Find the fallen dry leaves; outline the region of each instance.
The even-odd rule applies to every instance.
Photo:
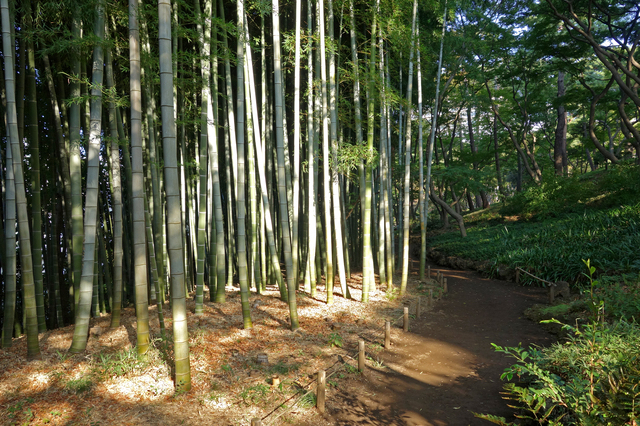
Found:
[[[91,319],[91,327],[100,327],[99,334],[91,334],[85,354],[71,356],[67,352],[73,336],[73,325],[39,334],[42,360],[26,362],[26,337],[14,339],[12,348],[0,350],[0,424],[98,425],[249,424],[252,417],[262,418],[275,409],[273,414],[264,419],[264,424],[279,424],[285,421],[297,424],[327,424],[328,420],[322,417],[310,406],[290,408],[284,415],[277,407],[297,392],[311,388],[315,372],[346,361],[352,364],[360,339],[367,341],[367,352],[381,351],[385,320],[396,320],[402,316],[402,307],[413,302],[418,283],[414,276],[410,281],[408,296],[396,299],[379,290],[371,292],[369,304],[361,304],[361,276],[354,275],[349,282],[352,300],[336,295],[332,306],[325,304],[326,294],[319,290],[314,299],[300,290],[297,297],[300,329],[295,332],[289,330],[288,305],[280,300],[278,291],[273,287],[261,295],[252,293],[250,298],[253,329],[242,330],[242,315],[238,288],[227,287],[227,302],[223,304],[205,303],[205,313],[199,317],[191,313],[188,318],[192,383],[192,391],[176,395],[172,378],[171,312],[168,303],[163,306],[167,336],[161,338],[156,306],[150,306],[151,348],[144,363],[135,358],[136,322],[132,306],[123,310],[121,327],[109,329],[110,317],[104,316]],[[258,354],[267,354],[268,364],[257,363]],[[281,386],[271,386],[273,375],[278,375]],[[187,306],[193,313],[194,303],[191,298]]]

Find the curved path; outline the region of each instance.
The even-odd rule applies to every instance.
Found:
[[[510,417],[512,412],[501,397],[502,385],[500,375],[514,360],[492,350],[491,343],[507,346],[535,344],[545,346],[556,340],[540,326],[524,317],[523,312],[529,306],[547,301],[545,289],[520,287],[510,282],[487,279],[474,272],[439,268],[448,280],[449,295],[436,303],[434,309],[423,313],[420,320],[412,320],[410,334],[394,329],[392,350],[382,354],[384,369],[368,369],[357,384],[361,390],[357,395],[341,393],[341,403],[328,409],[328,415],[335,424],[348,425],[413,425],[444,426],[485,425],[490,423],[473,417],[472,412],[488,413]],[[438,266],[432,266],[432,274],[436,270]]]

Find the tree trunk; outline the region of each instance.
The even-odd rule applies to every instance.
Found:
[[[291,329],[294,330],[299,327],[297,314],[296,299],[296,286],[293,267],[291,243],[291,236],[289,226],[289,213],[288,209],[285,170],[284,135],[284,114],[283,93],[282,86],[283,82],[281,65],[280,26],[280,17],[278,0],[272,0],[273,12],[272,16],[273,22],[274,89],[275,95],[275,117],[277,148],[277,162],[278,166],[277,175],[280,220],[287,277],[288,300],[290,313]]]
[[[331,157],[333,161],[331,172],[331,182],[333,229],[336,251],[335,256],[337,263],[337,269],[342,293],[345,298],[350,298],[349,292],[346,281],[346,273],[344,257],[344,249],[342,231],[342,223],[340,206],[341,192],[338,173],[338,114],[337,91],[337,82],[336,59],[335,49],[330,49],[329,58],[329,99],[330,121],[330,135]],[[330,45],[333,45],[335,41],[334,19],[333,6],[333,0],[328,0],[327,4],[328,14],[328,28]]]
[[[24,135],[29,145],[31,170],[30,169],[31,185],[31,228],[32,256],[35,267],[33,271],[36,296],[36,304],[38,327],[38,332],[45,332],[47,328],[45,318],[44,295],[44,285],[41,265],[43,260],[42,251],[42,219],[40,169],[39,124],[36,87],[36,78],[35,49],[33,39],[28,38],[22,42],[26,45],[26,58],[27,62],[26,79],[26,118]],[[26,2],[23,17],[23,23],[26,31],[34,30],[31,8],[31,2]]]
[[[279,262],[275,239],[271,209],[268,196],[268,182],[265,174],[266,166],[265,152],[264,145],[262,141],[259,126],[255,125],[253,135],[261,195],[263,216],[262,221],[265,227],[266,237],[268,243],[270,264],[277,281],[283,301],[288,301],[288,295],[285,289]],[[253,121],[258,124],[257,97],[254,77],[252,67],[247,67],[249,83],[249,98],[247,98],[247,103],[252,113]],[[245,49],[248,63],[252,63],[251,56],[251,51],[247,41],[245,41]]]
[[[327,91],[326,54],[324,24],[325,26],[324,11],[324,0],[318,0],[318,23],[320,43],[320,63],[321,79],[322,101],[322,116],[323,126],[322,130],[323,138],[323,180],[325,223],[325,236],[326,240],[325,244],[326,254],[326,273],[325,278],[327,297],[327,304],[333,304],[333,286],[334,280],[332,240],[331,235],[331,196],[330,187],[331,183],[329,161],[330,154],[329,149],[329,121]]]
[[[440,45],[438,65],[436,81],[436,88],[432,118],[428,149],[427,168],[426,182],[423,183],[428,192],[431,187],[431,173],[435,141],[435,136],[437,125],[440,87],[442,64],[444,39],[446,24],[447,9],[445,4],[443,19],[443,25]],[[424,213],[425,211],[425,229],[427,224],[429,205],[429,198],[428,193],[425,199]]]
[[[567,154],[566,150],[567,128],[567,114],[564,104],[560,104],[557,108],[557,124],[555,132],[554,155],[554,166],[556,176],[561,176],[567,172]],[[558,73],[557,84],[558,88],[557,93],[557,97],[560,98],[565,95],[565,86],[564,82],[565,74],[563,70]]]
[[[416,28],[417,48],[416,47],[417,55],[418,109],[418,124],[419,128],[418,137],[419,159],[419,213],[421,236],[420,260],[419,273],[419,279],[424,281],[424,276],[426,264],[426,214],[425,203],[424,170],[423,123],[422,87],[421,61],[419,35],[419,27]]]
[[[294,151],[292,184],[293,188],[292,205],[292,231],[291,235],[292,243],[292,270],[295,286],[298,287],[299,281],[299,227],[300,171],[300,152],[301,142],[300,117],[300,80],[301,32],[302,1],[296,2],[295,23],[295,52],[294,75],[294,138],[293,145]]]
[[[415,46],[416,32],[417,0],[414,0],[413,7],[412,32],[411,37],[411,45],[409,65],[409,72],[407,86],[407,117],[405,143],[405,161],[404,184],[404,202],[403,211],[404,217],[403,222],[403,248],[402,252],[403,256],[402,277],[400,291],[400,295],[404,295],[407,285],[409,270],[410,210],[410,191],[411,183],[410,179],[411,157],[411,124],[412,102],[413,72],[413,58]]]
[[[381,109],[381,135],[380,139],[381,147],[381,159],[383,163],[381,170],[381,184],[382,197],[384,208],[384,236],[386,256],[386,290],[391,291],[393,284],[393,265],[394,259],[393,234],[391,214],[393,210],[392,202],[390,170],[391,148],[389,108],[387,97],[389,86],[388,82],[385,78],[384,65],[384,43],[382,37],[382,26],[379,26],[379,32],[380,68],[379,66],[380,77],[380,81],[384,82],[382,86]]]
[[[110,158],[111,178],[111,198],[112,202],[114,226],[113,233],[113,242],[114,246],[113,251],[113,287],[111,311],[111,327],[116,328],[120,326],[120,320],[122,303],[123,273],[123,225],[122,202],[122,189],[120,159],[120,150],[118,142],[118,136],[116,118],[116,107],[114,102],[109,102],[108,117],[111,140]],[[107,88],[114,87],[113,69],[112,65],[110,48],[108,48],[105,55]]]
[[[81,109],[79,101],[72,103],[69,108],[70,141],[69,150],[70,195],[71,199],[66,211],[71,213],[72,233],[72,247],[73,309],[74,313],[79,301],[79,288],[82,272],[83,246],[84,238],[82,184],[80,147],[81,143]],[[78,99],[81,95],[81,87],[80,83],[81,73],[81,62],[79,53],[73,53],[71,60],[71,70],[72,76],[70,86],[72,99]],[[73,37],[78,43],[81,37],[81,30],[82,24],[79,12],[73,14],[72,27]]]
[[[170,0],[158,0],[160,60],[160,81],[164,164],[166,201],[167,205],[167,243],[170,262],[173,323],[173,333],[175,360],[175,383],[178,390],[189,391],[191,384],[189,353],[189,341],[187,325],[187,313],[185,293],[184,266],[184,249],[182,241],[182,228],[177,156],[173,94],[173,78],[171,44],[171,5]]]
[[[373,258],[371,237],[372,231],[371,227],[372,213],[372,194],[373,178],[372,174],[373,166],[373,162],[371,158],[367,158],[364,167],[364,199],[362,221],[363,219],[362,233],[363,259],[362,302],[367,303],[369,296],[369,290],[375,287],[375,281],[373,266]],[[367,80],[367,145],[366,145],[368,156],[372,158],[374,137],[375,113],[374,89],[376,37],[377,16],[379,8],[379,2],[378,0],[372,14],[372,28],[370,44],[369,73]]]
[[[129,0],[129,35],[131,122],[131,148],[132,158],[133,236],[135,287],[135,298],[137,325],[137,348],[139,356],[146,354],[149,346],[149,326],[147,284],[148,280],[146,246],[145,194],[143,164],[142,133],[141,71],[140,58],[140,40],[138,22],[138,0]]]
[[[90,127],[87,160],[86,197],[84,228],[84,251],[82,271],[79,292],[80,292],[72,345],[69,351],[73,353],[81,353],[86,349],[93,289],[93,281],[98,214],[99,180],[99,158],[101,139],[102,101],[103,64],[104,66],[102,44],[97,44],[93,51],[92,74],[92,82],[90,116]],[[94,25],[94,32],[99,40],[104,40],[104,5],[100,2]]]
[[[15,179],[13,169],[12,152],[11,145],[6,148],[5,203],[5,233],[4,237],[5,247],[5,255],[3,259],[4,291],[3,325],[2,338],[2,347],[5,348],[12,346],[12,339],[15,319],[16,307],[17,282],[16,239],[15,235],[16,219],[16,194]],[[8,135],[11,141],[11,135],[12,127],[8,127]],[[7,74],[12,73],[12,68],[7,68]],[[14,130],[17,132],[17,123]]]
[[[244,71],[244,41],[245,36],[244,23],[244,1],[238,1],[237,7],[238,39],[236,61],[237,80],[236,125],[237,163],[236,188],[237,242],[238,269],[244,329],[248,329],[253,327],[250,313],[247,263],[246,230],[245,169],[245,110]]]
[[[307,109],[307,147],[308,177],[307,181],[308,187],[307,193],[308,199],[308,211],[307,215],[308,229],[308,243],[307,266],[308,270],[306,276],[309,276],[309,288],[305,288],[313,298],[316,294],[316,270],[315,265],[317,238],[316,220],[317,168],[316,160],[317,146],[316,120],[315,107],[318,96],[316,94],[314,99],[313,77],[314,73],[312,48],[313,44],[312,17],[313,4],[312,0],[307,1],[308,58]]]
[[[430,195],[434,202],[435,202],[442,207],[444,211],[454,218],[458,224],[460,229],[461,235],[464,239],[467,235],[463,217],[459,214],[437,195],[436,191],[432,187]]]

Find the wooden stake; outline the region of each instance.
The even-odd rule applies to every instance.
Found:
[[[420,318],[421,314],[421,296],[418,296],[417,300],[416,311],[416,319]]]
[[[386,321],[385,324],[385,338],[384,347],[386,350],[390,349],[390,321]]]
[[[409,309],[408,307],[404,307],[404,315],[403,328],[404,332],[408,332],[409,328]]]
[[[322,415],[325,411],[325,403],[326,381],[326,371],[321,369],[318,373],[317,394],[316,393],[317,407],[318,410]]]
[[[251,421],[251,426],[262,426],[262,424],[261,419],[257,418],[253,418]]]
[[[427,267],[427,278],[430,279],[431,277],[431,268],[429,264]]]
[[[364,371],[365,363],[365,344],[364,340],[360,340],[359,343],[359,348],[358,365],[358,369],[359,373]]]
[[[443,283],[444,281],[443,288],[443,293],[448,293],[448,283],[447,278],[444,278]]]

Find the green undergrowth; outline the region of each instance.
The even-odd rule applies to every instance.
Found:
[[[542,220],[552,217],[558,217],[564,214],[571,213],[581,214],[585,212],[611,208],[623,205],[636,204],[640,202],[640,166],[628,163],[624,163],[606,170],[602,169],[579,175],[568,177],[560,177],[545,174],[540,185],[534,184],[515,194],[510,198],[507,204],[500,209],[500,213],[505,216],[515,215],[527,220]]]
[[[614,168],[568,178],[545,177],[541,185],[530,187],[510,198],[503,205],[465,215],[468,237],[463,239],[457,232],[433,233],[430,239],[430,248],[442,255],[473,260],[491,275],[512,278],[515,274],[504,274],[505,270],[515,271],[518,267],[547,281],[568,281],[573,292],[581,295],[551,306],[536,306],[536,313],[552,326],[563,329],[562,339],[547,348],[506,347],[494,344],[496,351],[512,357],[516,362],[506,369],[501,378],[505,381],[503,394],[514,411],[515,422],[489,413],[475,415],[498,425],[638,425],[640,418],[640,259],[636,254],[640,241],[640,167],[625,164]],[[525,274],[519,274],[524,285],[540,285],[537,281]],[[563,318],[566,325],[556,319]]]
[[[507,381],[504,394],[513,410],[517,422],[511,422],[502,417],[490,414],[475,414],[478,417],[502,426],[538,424],[543,425],[636,425],[640,414],[640,327],[637,322],[622,317],[615,320],[607,320],[606,312],[609,307],[598,290],[603,286],[594,278],[595,268],[586,260],[588,291],[584,301],[588,312],[588,323],[582,326],[564,325],[568,338],[547,348],[504,347],[493,344],[497,352],[503,353],[515,359],[516,363],[506,369],[500,378]],[[546,322],[559,324],[558,320],[550,320]]]
[[[489,261],[491,265],[489,273],[494,275],[501,264],[513,268],[520,267],[537,276],[549,281],[566,281],[573,284],[581,280],[581,259],[594,258],[598,274],[613,275],[636,274],[640,273],[640,257],[633,255],[640,244],[640,203],[603,210],[569,214],[536,222],[518,221],[484,225],[480,222],[468,229],[468,237],[463,239],[456,231],[432,236],[429,241],[431,248],[447,256],[455,256],[477,261]],[[522,275],[522,284],[536,284],[535,280],[528,276]]]
[[[555,318],[559,318],[563,317],[576,310],[582,310],[583,306],[583,302],[580,300],[571,302],[554,305],[541,307],[539,310],[539,314],[544,317]]]

